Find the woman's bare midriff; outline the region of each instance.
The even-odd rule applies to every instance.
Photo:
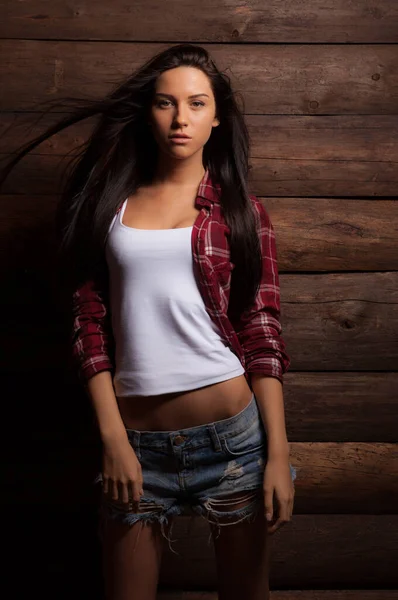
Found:
[[[228,418],[243,410],[250,403],[252,392],[244,375],[211,385],[183,392],[164,394],[153,396],[139,396],[117,397],[120,413],[126,428],[142,431],[172,431],[201,425]]]

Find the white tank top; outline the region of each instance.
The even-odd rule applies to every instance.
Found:
[[[194,275],[191,239],[193,227],[155,230],[137,229],[123,225],[122,220],[127,202],[127,198],[111,223],[106,246],[106,258],[109,269],[111,319],[115,341],[115,372],[113,382],[116,396],[141,395],[153,395],[195,389],[244,374],[244,369],[239,359],[222,340],[217,326],[207,312]]]

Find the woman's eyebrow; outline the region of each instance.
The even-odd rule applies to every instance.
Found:
[[[165,93],[159,92],[155,93],[156,97],[157,96],[159,95],[168,97],[172,99],[176,99],[175,98],[173,95]],[[189,99],[201,96],[205,96],[209,97],[207,94],[203,93],[198,93],[200,94],[196,94],[188,96]]]

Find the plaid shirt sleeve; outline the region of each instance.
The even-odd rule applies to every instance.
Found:
[[[84,383],[95,374],[105,370],[113,370],[114,366],[113,359],[113,336],[111,328],[108,306],[106,299],[106,287],[104,277],[97,276],[87,281],[72,294],[72,311],[73,315],[72,334],[72,357],[77,367],[79,379]]]
[[[248,373],[257,373],[277,378],[283,385],[283,375],[289,368],[290,360],[285,348],[285,343],[282,337],[282,328],[280,322],[280,293],[275,234],[270,218],[261,202],[254,196],[250,196],[257,214],[262,256],[262,276],[259,289],[256,296],[255,301],[251,309],[244,311],[239,320],[234,326],[246,358],[246,368]]]

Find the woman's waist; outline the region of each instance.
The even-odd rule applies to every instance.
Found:
[[[201,425],[232,417],[245,408],[251,400],[252,393],[244,374],[223,381],[192,390],[148,396],[127,396],[117,397],[120,413],[126,428],[142,431],[172,431]]]

